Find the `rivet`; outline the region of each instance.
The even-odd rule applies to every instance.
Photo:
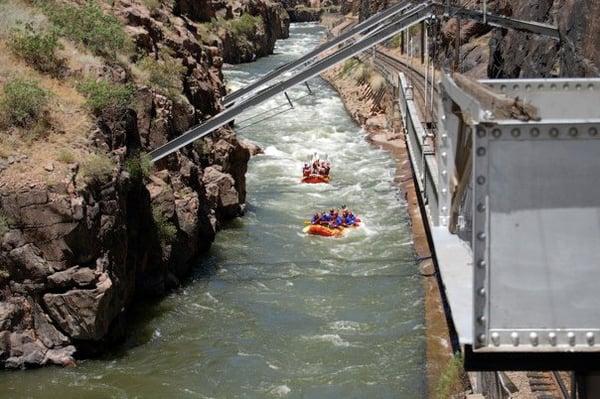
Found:
[[[483,315],[481,316],[477,319],[479,324],[484,325],[486,321],[485,315],[484,317]]]
[[[598,129],[595,127],[591,127],[589,130],[590,137],[591,136],[597,136],[598,134]]]
[[[594,90],[595,86],[593,83],[591,83],[588,85],[588,89],[593,90]]]
[[[484,241],[486,238],[486,234],[484,232],[480,232],[477,234],[477,238],[481,241]]]
[[[519,346],[519,336],[517,332],[512,332],[511,335],[511,339],[514,347]]]
[[[486,261],[484,259],[480,259],[482,260],[479,260],[477,264],[479,268],[485,268],[486,266]]]
[[[500,345],[500,336],[497,332],[493,332],[491,336],[492,341],[496,347]]]
[[[578,131],[577,128],[573,127],[571,129],[570,127],[569,134],[570,136],[575,137],[578,135]]]
[[[501,85],[500,88],[501,91],[505,91],[507,89],[506,85]]]
[[[577,89],[575,90],[580,90],[582,89],[582,85],[578,83],[579,84],[576,84],[575,88]]]
[[[530,84],[527,84],[525,87],[526,90],[529,91],[533,88],[532,87]]]
[[[564,83],[563,88],[564,89],[566,90],[570,88],[570,87],[569,83]]]
[[[441,158],[445,158],[443,159],[447,158],[447,152],[442,152],[441,156],[443,157]]]
[[[531,332],[529,336],[530,337],[530,341],[533,347],[534,346],[538,346],[539,342],[538,338],[538,334],[535,332]]]
[[[511,131],[511,135],[516,138],[517,137],[521,136],[519,135],[521,134],[519,129],[517,128],[516,128]]]
[[[486,342],[486,335],[484,334],[480,334],[478,337],[478,339],[481,344],[485,344]]]
[[[590,332],[586,333],[586,339],[589,346],[594,346],[595,342],[595,335],[593,332]]]
[[[540,134],[540,130],[537,128],[532,128],[530,132],[531,136],[534,137],[538,137]]]
[[[514,84],[513,86],[513,90],[518,90],[519,89],[519,85],[518,84]]]
[[[576,338],[575,333],[571,332],[570,331],[567,335],[567,336],[569,343],[570,346],[575,346],[576,342]]]
[[[446,170],[442,170],[441,174],[444,176],[448,175],[447,174],[447,171]]]
[[[539,91],[540,90],[544,89],[545,85],[542,83],[541,82],[538,86]]]
[[[485,288],[481,287],[483,288],[481,288],[478,290],[478,294],[483,297],[484,296],[486,295],[486,291]]]
[[[482,128],[478,128],[477,131],[477,136],[481,138],[485,137],[486,135],[486,130]]]
[[[480,185],[484,185],[486,181],[486,178],[483,176],[478,176],[477,179],[477,183]]]
[[[449,137],[448,136],[445,132],[444,134],[441,135],[443,136],[441,136],[443,140],[445,140]]]
[[[556,128],[552,128],[549,133],[551,137],[558,137],[559,133],[559,130]]]
[[[445,188],[443,189],[442,190],[442,194],[445,194],[443,195],[447,194],[447,189]]]
[[[550,86],[551,89],[553,90],[557,89],[557,85],[554,83],[553,82]]]
[[[479,205],[478,203],[477,210],[480,212],[485,212],[486,208],[485,204],[481,203]]]
[[[477,155],[480,156],[485,156],[486,154],[486,148],[482,147],[479,147],[477,150]]]
[[[442,207],[442,212],[446,212],[447,211],[447,207],[443,206],[445,207]]]
[[[549,342],[552,346],[556,346],[557,344],[557,337],[555,333],[554,332],[550,332],[548,335],[548,338]]]
[[[501,137],[502,133],[503,132],[499,129],[494,129],[492,132],[493,137],[497,138]]]

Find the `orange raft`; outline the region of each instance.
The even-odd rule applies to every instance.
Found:
[[[326,184],[330,182],[330,178],[329,176],[315,175],[312,175],[305,177],[302,179],[302,183],[311,184],[320,184],[324,183]]]
[[[327,237],[340,237],[344,235],[348,229],[354,229],[359,227],[358,224],[351,227],[344,227],[332,228],[327,226],[321,225],[312,225],[306,226],[303,230],[303,232],[312,235],[317,235]]]

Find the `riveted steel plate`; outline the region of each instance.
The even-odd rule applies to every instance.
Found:
[[[473,241],[474,271],[474,314],[475,350],[498,351],[600,351],[600,155],[599,126],[591,124],[563,125],[545,124],[490,126],[474,134],[473,162],[474,212]]]

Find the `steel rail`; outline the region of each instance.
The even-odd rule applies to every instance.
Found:
[[[366,38],[355,43],[316,62],[305,69],[287,79],[272,85],[245,101],[231,107],[216,115],[202,124],[195,127],[164,145],[148,153],[154,163],[196,140],[209,134],[216,129],[225,125],[242,112],[265,101],[274,96],[282,93],[290,88],[307,80],[377,44],[390,38],[398,32],[424,20],[431,16],[433,4],[428,2],[414,7],[404,14],[402,18]]]

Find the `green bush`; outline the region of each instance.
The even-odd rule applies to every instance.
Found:
[[[99,80],[87,79],[79,84],[77,88],[87,99],[87,103],[91,110],[96,113],[100,113],[103,109],[114,106],[118,107],[122,107],[128,104],[133,95],[134,89],[131,84],[114,84],[105,80]]]
[[[177,229],[175,225],[170,221],[166,217],[160,207],[154,207],[153,210],[153,217],[154,221],[160,241],[165,245],[171,243],[175,238],[177,234]]]
[[[4,210],[0,210],[0,241],[4,235],[10,230],[10,219],[6,214]]]
[[[253,16],[247,13],[243,13],[239,18],[229,19],[225,19],[221,17],[214,19],[211,23],[213,29],[217,29],[222,28],[228,30],[231,34],[237,38],[244,37],[248,38],[253,36],[258,26],[262,26],[263,21],[261,16]]]
[[[118,51],[123,50],[128,46],[128,38],[123,29],[122,25],[114,16],[104,14],[100,6],[93,1],[89,0],[82,6],[64,5],[48,1],[45,2],[44,10],[51,22],[57,27],[59,32],[70,39],[82,44],[98,55],[114,57]]]
[[[104,183],[112,176],[114,168],[114,161],[107,155],[103,153],[95,153],[97,154],[92,154],[83,162],[81,167],[83,175],[87,182]]]
[[[125,168],[130,175],[133,179],[138,180],[145,179],[149,177],[151,172],[152,167],[152,163],[151,159],[149,155],[145,153],[140,153],[132,155],[126,162]]]
[[[59,161],[66,164],[74,163],[76,159],[74,154],[70,151],[67,149],[61,149],[58,154],[57,159]]]
[[[55,53],[56,50],[62,48],[58,40],[58,36],[53,32],[35,32],[30,24],[27,24],[25,29],[13,30],[10,37],[9,46],[13,53],[41,72],[56,72],[61,67],[62,63]]]
[[[0,114],[3,118],[5,123],[12,125],[23,127],[28,127],[39,120],[48,103],[50,94],[44,89],[39,87],[38,82],[21,79],[15,79],[5,84],[3,91],[3,96],[0,100]]]
[[[354,58],[353,58],[346,60],[342,66],[342,68],[339,73],[340,75],[344,77],[349,75],[351,71],[360,65],[361,65],[360,61]]]
[[[402,43],[402,38],[401,34],[398,34],[394,36],[389,41],[389,46],[393,48],[400,48],[400,47]]]
[[[456,355],[449,360],[438,381],[436,388],[436,398],[441,399],[445,399],[453,397],[453,396],[464,392],[465,373],[463,367],[463,361],[461,355]]]
[[[147,75],[148,84],[157,90],[162,91],[171,96],[177,96],[183,91],[182,77],[186,70],[186,68],[176,59],[168,55],[164,55],[161,60],[157,60],[149,56],[144,57],[138,64],[138,65]]]
[[[162,1],[160,0],[143,0],[144,5],[148,8],[148,10],[152,12],[157,10],[162,5]]]

